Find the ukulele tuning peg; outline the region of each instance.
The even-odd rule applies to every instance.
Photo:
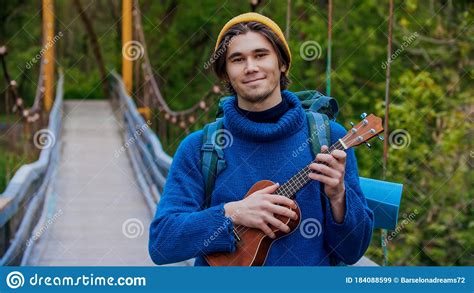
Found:
[[[383,141],[384,139],[384,137],[379,135],[378,138]]]
[[[370,149],[371,148],[371,144],[367,142],[365,142],[366,146]]]
[[[350,124],[353,128],[354,124],[351,120]]]
[[[365,112],[360,115],[361,119],[365,119],[367,116],[367,115]]]

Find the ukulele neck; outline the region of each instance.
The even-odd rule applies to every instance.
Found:
[[[365,143],[366,143],[369,148],[371,146],[366,141],[377,135],[383,131],[382,123],[382,119],[372,114],[368,115],[364,113],[360,116],[363,120],[356,125],[351,123],[352,127],[350,131],[343,137],[339,139],[336,143],[329,147],[325,153],[329,154],[335,150],[341,150],[345,151],[350,148]],[[309,164],[302,169],[276,190],[276,194],[278,194],[293,199],[299,190],[312,180],[308,175],[314,171],[310,169]],[[310,163],[317,162],[316,159]]]
[[[314,171],[310,169],[309,164],[306,166],[289,179],[287,182],[282,185],[277,189],[276,194],[277,194],[293,199],[298,191],[302,188],[308,183],[312,180],[308,175]],[[336,149],[341,150],[347,150],[342,142],[342,140],[338,140],[336,143],[329,147],[327,151],[323,153],[329,154]],[[317,162],[316,159],[310,163]]]

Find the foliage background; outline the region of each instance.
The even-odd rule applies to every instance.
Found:
[[[391,79],[390,131],[403,130],[402,148],[390,146],[387,180],[404,183],[404,189],[398,228],[388,243],[390,265],[474,265],[472,246],[474,242],[473,179],[473,79],[474,75],[473,60],[473,4],[469,1],[433,1],[404,0],[395,2],[393,52],[398,52],[392,62]],[[249,1],[205,1],[149,0],[140,2],[147,45],[155,76],[166,99],[173,109],[185,109],[192,105],[218,81],[204,65],[209,59],[219,30],[227,20],[236,15],[250,10]],[[332,94],[339,102],[341,110],[338,121],[347,127],[350,120],[356,122],[362,111],[384,116],[385,72],[387,33],[388,1],[334,1],[333,13]],[[326,89],[327,1],[293,0],[289,41],[293,56],[290,90],[317,89],[324,93]],[[0,43],[10,48],[7,60],[10,73],[19,83],[22,96],[31,104],[36,86],[38,65],[29,70],[24,67],[41,49],[41,1],[10,1],[2,0],[0,15]],[[85,31],[70,0],[58,0],[56,26],[65,34],[57,44],[58,64],[66,69],[66,98],[101,99],[102,95],[98,70]],[[83,5],[92,21],[108,69],[120,69],[120,1],[82,0]],[[363,148],[356,149],[361,177],[382,178],[382,143],[374,143],[371,151]],[[271,17],[284,29],[286,25],[286,1],[264,0],[256,11]],[[301,57],[300,48],[306,41],[315,41],[321,46],[320,57],[312,61],[306,61]],[[15,167],[22,165],[24,155],[13,152],[2,143],[0,147],[0,160],[5,161],[16,157]],[[376,231],[367,256],[381,263],[380,233]],[[5,170],[0,168],[3,188],[7,181]],[[173,155],[176,146],[172,144],[168,150]]]

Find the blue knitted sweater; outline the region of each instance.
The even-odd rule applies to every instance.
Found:
[[[288,101],[290,107],[276,123],[258,123],[245,118],[236,108],[235,97],[230,99],[223,105],[224,115],[224,127],[232,139],[224,150],[224,154],[227,166],[216,179],[210,208],[202,209],[205,199],[204,180],[201,168],[200,155],[202,143],[202,130],[191,133],[180,144],[174,157],[163,193],[150,227],[149,252],[152,259],[156,264],[164,264],[176,262],[196,257],[195,265],[208,265],[202,256],[215,252],[230,252],[235,250],[236,241],[232,233],[233,223],[225,216],[223,206],[226,202],[241,200],[255,182],[266,179],[283,184],[314,159],[308,142],[309,128],[304,111],[299,100],[292,92],[284,90],[281,97]],[[373,213],[368,207],[359,184],[356,158],[353,149],[348,149],[347,155],[345,179],[346,195],[346,211],[342,223],[335,223],[329,202],[319,182],[312,180],[296,194],[296,200],[301,210],[301,225],[293,233],[274,242],[264,265],[297,266],[307,265],[318,266],[330,265],[330,258],[341,260],[348,264],[353,264],[364,254],[370,242],[373,228]],[[331,121],[330,126],[332,144],[347,133],[343,127],[337,123]]]

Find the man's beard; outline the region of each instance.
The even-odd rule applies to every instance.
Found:
[[[248,93],[242,92],[244,93],[239,94],[239,97],[246,101],[254,104],[256,103],[260,103],[264,101],[272,94],[276,87],[276,85],[274,88],[268,89],[263,92],[259,93]]]

